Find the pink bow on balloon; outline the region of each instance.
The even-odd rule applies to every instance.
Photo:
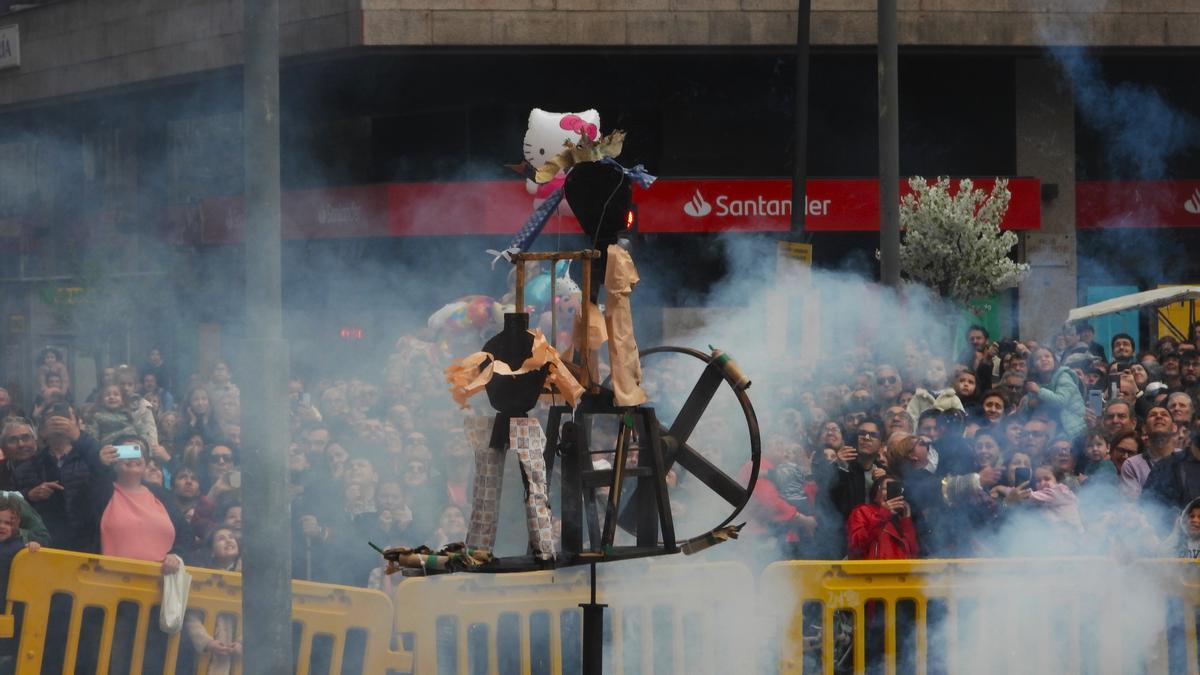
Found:
[[[564,116],[560,122],[560,128],[584,134],[591,140],[596,140],[598,133],[598,129],[596,125],[589,123],[579,116],[573,114],[569,114]]]

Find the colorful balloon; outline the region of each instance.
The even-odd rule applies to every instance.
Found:
[[[503,315],[505,311],[511,311],[511,307],[502,304],[490,296],[480,295],[469,295],[448,303],[429,317],[427,324],[435,335],[484,334],[498,330],[503,324]]]

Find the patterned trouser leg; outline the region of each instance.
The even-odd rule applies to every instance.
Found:
[[[512,418],[510,428],[509,446],[516,452],[523,472],[527,480],[527,492],[525,501],[527,522],[530,544],[534,557],[543,560],[552,559],[555,555],[544,453],[546,438],[538,420],[534,418]]]
[[[466,541],[466,545],[470,548],[491,552],[494,548],[499,517],[504,455],[502,451],[489,447],[494,416],[469,416],[464,421],[464,429],[468,440],[475,453],[475,469],[473,502]]]

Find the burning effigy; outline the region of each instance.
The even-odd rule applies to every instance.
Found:
[[[495,557],[505,454],[514,452],[521,475],[529,554],[514,569],[679,552],[694,553],[737,536],[739,527],[728,524],[749,498],[757,472],[757,449],[751,451],[754,466],[747,488],[722,487],[735,512],[718,527],[677,545],[666,490],[667,444],[680,442],[672,458],[693,465],[699,456],[686,442],[690,429],[660,427],[642,384],[642,362],[634,331],[631,296],[640,279],[630,251],[627,218],[635,185],[645,190],[656,180],[639,165],[627,169],[617,161],[626,134],[619,130],[601,136],[597,112],[551,113],[534,109],[526,137],[526,164],[527,187],[534,197],[532,213],[504,251],[491,251],[493,265],[501,259],[514,264],[511,293],[496,301],[488,296],[468,296],[445,306],[431,318],[429,326],[463,336],[479,335],[502,317],[502,327],[476,351],[451,363],[443,372],[452,398],[468,411],[470,398],[483,391],[494,414],[467,414],[462,425],[474,459],[472,507],[465,540],[436,551],[424,547],[383,549],[389,572],[412,570],[419,574],[499,570],[504,560]],[[541,231],[564,202],[590,242],[583,251],[528,252]],[[706,363],[704,389],[728,382],[754,419],[744,392],[749,383],[727,356],[682,350]],[[587,431],[589,416],[614,416],[621,421],[612,463],[592,464]],[[549,481],[555,457],[563,457],[563,534],[559,550],[553,528]],[[613,544],[618,525],[636,534],[639,545],[623,552]],[[532,412],[544,396],[554,401],[546,429]],[[609,377],[602,383],[598,350],[607,341]],[[622,483],[627,476],[637,477],[635,493],[622,501]],[[580,260],[581,285],[570,279],[569,264]],[[596,503],[606,498],[602,534]],[[590,545],[585,551],[581,539],[586,519]],[[757,431],[752,423],[752,447],[757,448]],[[605,290],[605,306],[599,304],[601,287]],[[537,265],[549,261],[547,273]]]

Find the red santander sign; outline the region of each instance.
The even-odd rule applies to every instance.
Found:
[[[705,180],[661,179],[648,189],[635,194],[639,212],[639,231],[657,232],[788,231],[791,223],[791,181],[787,179],[709,179]],[[809,231],[878,231],[880,217],[879,182],[874,179],[816,179],[807,181],[805,200],[805,229]],[[1030,178],[1012,178],[1007,186],[1012,196],[1003,229],[1018,230],[1039,229],[1041,224],[1040,181]],[[975,187],[990,193],[996,179],[972,179]],[[906,182],[901,185],[901,195],[911,192]],[[956,192],[958,184],[957,178],[951,183]]]
[[[515,235],[535,206],[522,181],[494,181],[379,184],[286,192],[282,200],[282,230],[285,239],[469,235]],[[776,232],[790,230],[791,181],[787,179],[660,179],[647,189],[634,191],[640,233]],[[807,231],[877,231],[880,217],[878,180],[871,179],[818,179],[808,181],[805,203]],[[244,226],[241,196],[211,198],[202,202],[196,222],[178,223],[179,240],[199,239],[199,243],[224,243],[242,240]],[[1008,183],[1012,199],[1002,227],[1021,231],[1041,227],[1040,188],[1037,179],[1015,178]],[[577,233],[580,227],[571,215],[553,216],[543,233]],[[975,179],[975,186],[990,192],[995,179]],[[906,184],[901,186],[901,195],[909,190]]]
[[[1200,180],[1185,181],[1082,181],[1076,184],[1076,221],[1078,229],[1131,228],[1189,228],[1200,227]]]

